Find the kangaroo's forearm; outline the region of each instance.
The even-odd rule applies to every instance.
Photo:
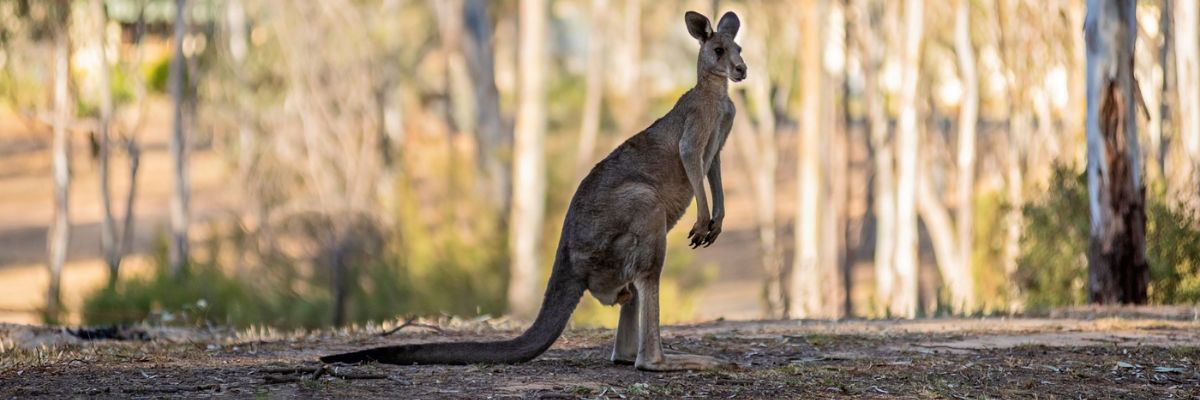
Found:
[[[692,117],[685,122],[681,139],[678,146],[679,155],[687,178],[695,195],[699,220],[706,220],[711,218],[704,187],[705,168],[708,154],[712,147],[709,143],[714,130],[704,117]]]
[[[689,152],[685,151],[682,155],[684,156],[683,162],[685,171],[694,193],[696,200],[698,216],[702,219],[710,219],[711,215],[704,187],[704,175],[702,171],[702,163],[701,152]]]
[[[724,212],[724,198],[721,174],[721,167],[719,156],[714,158],[707,174],[708,179],[712,196],[712,210],[714,215],[719,215],[723,216]]]

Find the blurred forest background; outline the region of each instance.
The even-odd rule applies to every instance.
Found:
[[[724,157],[728,209],[724,235],[711,248],[691,250],[684,243],[692,214],[672,232],[662,292],[665,322],[720,318],[907,317],[1031,312],[1092,301],[1165,304],[1200,301],[1200,51],[1195,0],[1137,1],[1132,71],[1137,83],[1136,127],[1125,142],[1146,222],[1140,245],[1117,243],[1142,255],[1147,273],[1141,296],[1101,296],[1089,284],[1090,237],[1088,164],[1086,16],[1092,0],[807,0],[803,1],[473,0],[0,0],[0,320],[25,322],[265,325],[285,328],[330,326],[430,315],[527,317],[537,308],[567,204],[579,180],[604,154],[666,112],[694,82],[697,45],[684,28],[683,11],[738,12],[749,79],[729,87],[739,112]],[[616,311],[587,299],[573,321],[585,325],[613,325]]]

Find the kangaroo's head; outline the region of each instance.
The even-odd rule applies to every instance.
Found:
[[[707,75],[712,75],[737,82],[744,80],[747,76],[746,65],[741,56],[741,47],[733,41],[740,27],[740,20],[734,12],[726,12],[721,18],[714,33],[709,19],[702,14],[689,10],[684,16],[689,33],[700,42],[701,46],[698,59],[698,69],[701,80]]]

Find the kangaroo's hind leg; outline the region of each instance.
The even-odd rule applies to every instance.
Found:
[[[639,342],[635,364],[638,369],[650,371],[673,371],[711,369],[729,363],[713,357],[678,353],[664,354],[661,341],[659,319],[659,283],[666,252],[666,221],[659,220],[652,234],[646,235],[640,244],[646,246],[639,249],[641,254],[646,255],[639,262],[637,273],[634,279],[636,290],[638,329]],[[622,313],[622,323],[624,323],[626,312],[623,306]],[[618,342],[622,333],[618,332]]]
[[[635,363],[638,349],[638,297],[636,288],[631,284],[627,289],[631,294],[628,300],[622,303],[621,306],[613,353],[611,359],[615,364],[632,365]]]

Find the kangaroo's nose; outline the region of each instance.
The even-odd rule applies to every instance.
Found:
[[[743,64],[741,65],[737,65],[736,64],[735,69],[739,74],[744,75],[746,74],[747,67]]]

